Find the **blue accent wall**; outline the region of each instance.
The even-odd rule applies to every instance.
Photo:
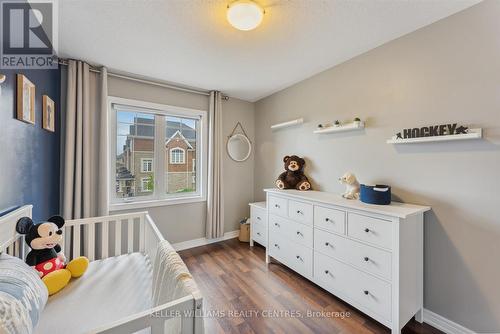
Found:
[[[26,204],[34,204],[33,213],[34,220],[42,220],[59,213],[60,189],[60,137],[61,133],[60,122],[61,107],[60,102],[60,70],[41,70],[17,71],[0,69],[0,73],[7,76],[6,81],[0,85],[1,89],[0,102],[0,212],[7,210],[12,207],[20,206]],[[16,119],[16,73],[24,74],[36,87],[35,118],[36,124],[32,125]],[[56,132],[52,133],[42,128],[42,95],[47,95],[54,100],[56,113]]]

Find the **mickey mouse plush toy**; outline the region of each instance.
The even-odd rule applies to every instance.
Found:
[[[16,231],[21,234],[25,235],[25,241],[32,250],[28,254],[25,262],[36,270],[48,289],[49,295],[55,294],[67,285],[71,277],[77,278],[83,275],[87,268],[89,263],[88,259],[84,257],[77,257],[65,265],[66,259],[59,244],[62,240],[62,228],[65,223],[64,219],[59,216],[54,216],[43,222],[35,223],[28,217],[23,217],[17,222]]]

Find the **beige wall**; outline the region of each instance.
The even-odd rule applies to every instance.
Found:
[[[183,204],[149,208],[148,210],[163,234],[172,243],[174,243],[205,237],[206,201],[197,203]],[[236,163],[230,160],[226,154],[224,160],[224,174],[226,182],[224,189],[225,193],[225,231],[232,231],[239,228],[238,223],[239,219],[249,215],[248,203],[253,199],[253,155],[245,163]],[[135,82],[127,80],[109,77],[109,95],[125,98],[203,110],[208,110],[208,97]],[[223,102],[223,124],[224,136],[228,136],[238,119],[242,123],[250,138],[253,142],[254,124],[254,104],[233,98]]]
[[[371,51],[275,94],[256,103],[256,134],[255,191],[256,199],[264,199],[263,188],[272,186],[275,178],[282,170],[281,158],[288,153],[306,157],[308,165],[306,171],[317,189],[339,193],[344,189],[336,180],[344,171],[353,171],[363,183],[391,183],[395,196],[406,202],[431,205],[433,209],[425,218],[425,307],[471,329],[482,332],[500,332],[500,157],[500,1],[487,1]],[[402,128],[445,123],[451,121],[485,128],[485,140],[393,146],[385,141]],[[367,120],[366,131],[318,136],[312,133],[317,124],[338,119],[346,122],[356,116]],[[302,126],[271,132],[269,125],[303,116],[307,122]]]

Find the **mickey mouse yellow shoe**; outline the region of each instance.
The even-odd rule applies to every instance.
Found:
[[[48,290],[49,295],[52,295],[58,292],[67,285],[72,276],[70,271],[66,269],[61,269],[50,272],[41,279],[45,284]]]
[[[66,265],[66,269],[70,271],[71,275],[73,278],[77,278],[83,275],[87,269],[89,264],[89,260],[85,257],[81,256],[76,258],[71,261]]]

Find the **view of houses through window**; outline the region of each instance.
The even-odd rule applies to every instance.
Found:
[[[116,114],[117,126],[116,151],[116,198],[131,198],[141,196],[151,196],[155,191],[155,178],[162,178],[156,181],[163,182],[166,195],[196,192],[197,188],[196,168],[197,152],[197,131],[199,124],[197,119],[118,110]],[[164,128],[165,137],[161,134],[162,147],[154,147],[158,140],[155,130],[160,125]],[[155,157],[164,157],[164,171],[158,170],[158,166]]]

